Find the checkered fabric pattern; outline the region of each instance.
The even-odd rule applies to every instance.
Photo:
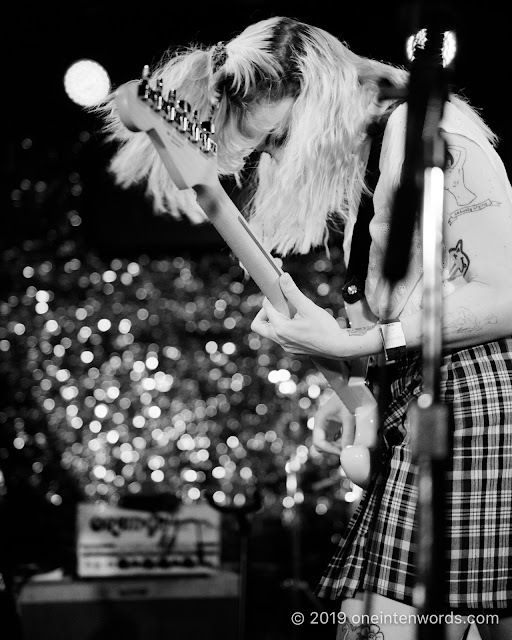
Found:
[[[503,608],[512,604],[512,337],[457,351],[444,357],[441,369],[440,400],[449,406],[453,422],[453,453],[448,466],[446,505],[446,529],[448,564],[446,584],[449,605],[453,608]],[[412,605],[412,593],[415,581],[413,532],[417,495],[417,468],[412,462],[407,420],[407,409],[411,401],[421,393],[422,364],[419,357],[409,354],[400,362],[391,385],[391,401],[382,421],[382,440],[385,461],[365,493],[316,591],[320,598],[336,599],[352,597],[357,591],[366,590]]]

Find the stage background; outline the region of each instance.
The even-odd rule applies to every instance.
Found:
[[[104,66],[115,86],[139,76],[142,66],[159,58],[169,46],[227,40],[251,22],[275,15],[289,15],[327,29],[361,54],[404,65],[404,30],[410,4],[393,1],[331,4],[247,1],[217,3],[200,2],[134,5],[118,2],[48,3],[12,3],[3,12],[4,84],[2,142],[2,247],[0,347],[1,366],[0,467],[3,567],[21,583],[32,574],[59,568],[74,574],[75,508],[80,499],[121,501],[124,495],[159,494],[194,500],[204,491],[220,491],[240,506],[261,489],[264,507],[253,517],[249,552],[248,617],[255,639],[299,637],[289,623],[289,612],[298,605],[312,611],[311,593],[358,498],[352,486],[339,477],[336,461],[305,453],[310,443],[310,416],[325,385],[306,361],[285,356],[250,332],[250,322],[262,302],[253,284],[247,281],[214,228],[155,215],[140,189],[119,190],[105,171],[111,151],[99,134],[97,121],[68,99],[62,81],[67,68],[79,58],[92,58]],[[500,152],[508,170],[512,159],[511,132],[507,101],[508,23],[498,2],[454,2],[459,40],[454,84],[480,109],[501,139]],[[308,295],[334,312],[340,307],[339,235],[332,236],[330,257],[324,251],[286,260],[285,266]],[[227,570],[239,570],[239,534],[234,517],[224,517],[222,561]],[[288,463],[298,455],[301,460],[299,478],[303,499],[292,514],[286,507]],[[334,625],[308,630],[316,637],[332,637]],[[286,581],[298,576],[307,586],[297,594]]]

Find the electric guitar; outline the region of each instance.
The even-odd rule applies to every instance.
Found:
[[[140,80],[128,82],[117,89],[115,100],[117,109],[122,122],[130,131],[147,133],[175,185],[181,190],[191,188],[196,192],[199,205],[262,292],[276,309],[291,318],[294,312],[287,302],[280,288],[279,279],[283,272],[272,257],[253,234],[242,215],[224,190],[218,178],[216,157],[217,147],[214,138],[214,127],[212,121],[200,122],[197,114],[186,101],[179,100],[173,90],[165,98],[162,93],[162,81],[158,81],[155,88],[151,87],[149,69],[146,65]],[[352,375],[345,361],[326,358],[316,358],[312,361],[348,409],[356,418],[354,445],[343,450],[340,461],[346,476],[362,488],[368,483],[371,474],[369,450],[377,444],[377,404],[366,383],[364,364],[352,364]]]

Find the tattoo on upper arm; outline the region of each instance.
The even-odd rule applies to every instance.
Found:
[[[469,268],[470,262],[468,255],[464,252],[462,239],[459,239],[456,246],[453,248],[449,249],[449,254],[452,262],[449,274],[449,277],[453,277],[459,273],[463,276],[465,276]]]
[[[447,313],[444,320],[445,329],[453,333],[472,333],[477,332],[483,329],[486,324],[497,324],[498,320],[496,315],[490,313],[486,318],[482,319],[478,318],[475,313],[465,307],[461,307],[454,312]]]
[[[488,207],[501,205],[501,203],[488,198],[481,202],[473,203],[477,196],[465,184],[464,170],[466,159],[466,150],[462,147],[451,145],[447,147],[447,162],[445,172],[445,189],[454,197],[459,208],[449,214],[448,223],[451,226],[459,216],[469,213],[482,210]]]
[[[458,205],[468,205],[476,198],[476,194],[469,190],[465,184],[464,179],[464,171],[466,159],[466,149],[462,147],[450,145],[447,149],[447,160],[445,172],[445,189],[453,195]]]
[[[500,202],[487,199],[479,203],[464,207],[455,211],[451,213],[448,219],[448,224],[451,226],[459,216],[469,213],[482,210],[488,207],[495,206],[500,206],[502,202]]]

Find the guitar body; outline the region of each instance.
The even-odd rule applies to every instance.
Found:
[[[274,259],[254,236],[245,220],[222,187],[218,178],[216,158],[216,145],[213,139],[214,128],[211,122],[200,122],[187,103],[176,99],[172,91],[167,100],[163,97],[161,83],[154,89],[149,85],[149,68],[145,67],[142,80],[125,83],[116,91],[116,104],[120,118],[128,130],[147,132],[177,189],[194,189],[197,195],[197,202],[262,292],[281,313],[293,317],[294,309],[290,307],[280,288],[279,279],[283,272]],[[347,454],[342,453],[341,463],[347,477],[362,487],[370,473],[364,454],[376,443],[377,424],[375,399],[368,389],[364,375],[352,375],[344,361],[326,358],[312,360],[350,412],[356,416],[356,428],[354,446],[346,448]]]

